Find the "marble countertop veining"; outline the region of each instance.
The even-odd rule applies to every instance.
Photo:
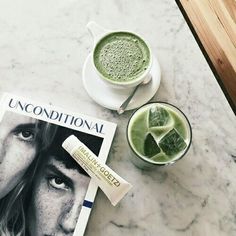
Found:
[[[96,1],[88,0],[43,0],[39,1],[31,0],[17,1],[0,0],[0,95],[5,91],[26,96],[79,112],[109,120],[118,124],[118,128],[109,157],[108,164],[120,174],[132,183],[134,187],[116,208],[112,206],[100,190],[86,230],[85,236],[100,236],[104,235],[113,236],[123,235],[150,236],[156,235],[167,236],[202,236],[206,235],[223,236],[236,235],[236,122],[235,117],[180,12],[174,1],[168,0],[157,1],[153,0],[146,1],[142,0],[130,1],[126,0],[100,0]],[[106,28],[132,30],[144,35],[151,45],[153,52],[158,58],[162,71],[162,78],[161,85],[153,100],[167,101],[176,105],[184,111],[190,120],[193,131],[193,140],[191,148],[186,157],[171,167],[161,168],[151,172],[142,171],[133,166],[128,159],[128,147],[125,136],[127,121],[132,112],[127,112],[120,117],[114,112],[101,107],[90,99],[83,87],[81,77],[84,60],[92,48],[92,39],[86,28],[86,23],[91,20],[95,20]]]

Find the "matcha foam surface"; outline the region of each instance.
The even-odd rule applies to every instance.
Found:
[[[99,72],[106,78],[118,82],[129,81],[137,78],[145,72],[149,65],[150,61],[150,52],[145,42],[139,37],[131,33],[125,32],[116,32],[108,35],[101,39],[98,43],[95,49],[93,54],[94,60],[95,65]]]

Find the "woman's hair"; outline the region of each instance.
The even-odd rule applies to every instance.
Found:
[[[23,236],[27,234],[26,223],[26,214],[28,207],[30,201],[34,177],[44,164],[44,158],[48,158],[48,155],[53,155],[57,159],[61,161],[69,168],[73,167],[78,170],[81,174],[88,175],[70,156],[61,146],[62,142],[69,136],[73,134],[78,137],[84,143],[97,155],[98,155],[104,138],[97,137],[92,135],[86,134],[82,132],[73,130],[63,127],[57,126],[43,122],[38,122],[37,126],[40,131],[36,136],[38,145],[38,153],[36,157],[27,170],[23,177],[16,186],[7,196],[0,200],[0,236]]]
[[[0,200],[0,236],[21,236],[25,235],[25,207],[24,204],[28,203],[24,200],[27,198],[29,187],[31,184],[35,174],[39,161],[40,153],[47,149],[49,147],[53,140],[56,132],[57,126],[43,121],[37,121],[35,127],[38,131],[36,135],[37,149],[37,154],[35,158],[27,170],[23,177],[12,191],[8,193],[5,197]]]

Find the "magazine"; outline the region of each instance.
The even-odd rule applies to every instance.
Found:
[[[116,124],[93,117],[77,113],[74,113],[61,108],[36,102],[29,99],[20,97],[5,92],[0,102],[0,235],[8,234],[6,232],[14,232],[8,235],[26,235],[30,236],[39,235],[70,235],[83,236],[94,201],[98,187],[82,168],[69,155],[61,146],[62,142],[69,136],[73,134],[81,141],[105,163],[112,143],[116,128]]]

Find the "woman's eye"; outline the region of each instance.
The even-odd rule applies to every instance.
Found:
[[[67,186],[61,178],[57,177],[53,177],[48,180],[50,185],[54,188],[63,190],[67,190],[68,188]]]
[[[18,138],[19,138],[25,141],[29,141],[29,142],[34,140],[35,136],[35,133],[33,131],[29,130],[23,130],[25,131],[21,131],[17,132],[17,134]]]

